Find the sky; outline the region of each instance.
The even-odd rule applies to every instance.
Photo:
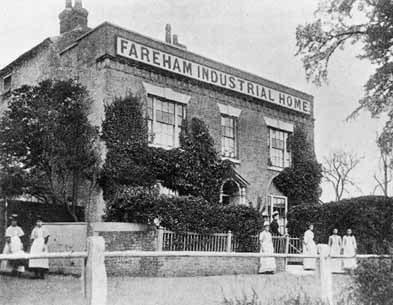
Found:
[[[357,107],[359,98],[363,95],[363,86],[374,69],[368,61],[355,58],[360,50],[360,46],[349,46],[332,57],[329,72],[329,82],[320,88],[306,81],[300,58],[295,56],[296,50],[295,32],[297,25],[312,21],[318,0],[214,0],[111,0],[83,0],[83,6],[89,10],[89,26],[94,27],[106,21],[157,39],[164,40],[164,28],[167,23],[172,24],[172,32],[179,35],[179,41],[187,46],[188,50],[311,94],[314,96],[315,114],[315,150],[319,161],[334,151],[342,150],[356,154],[363,159],[352,175],[359,188],[351,188],[346,197],[372,194],[375,186],[374,174],[378,173],[378,150],[375,143],[376,133],[382,129],[383,119],[372,119],[368,113],[364,112],[355,120],[346,123],[345,118]],[[0,68],[4,66],[47,37],[59,35],[58,15],[65,6],[65,0],[15,0],[3,2],[0,8]],[[323,183],[322,201],[329,201],[335,199],[332,189],[328,184]]]

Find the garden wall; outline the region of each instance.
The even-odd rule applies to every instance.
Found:
[[[257,273],[259,264],[258,258],[212,257],[148,257],[136,258],[113,257],[105,259],[106,263],[108,275],[115,276],[137,276],[156,277],[189,276],[223,275],[230,274],[253,274]],[[158,247],[158,232],[154,227],[150,227],[146,225],[123,223],[95,223],[92,228],[96,234],[104,237],[107,251],[139,250],[144,251],[156,251]],[[50,252],[61,251],[80,251],[85,249],[86,223],[63,223],[57,224],[53,223],[47,225],[52,237],[49,246]],[[50,261],[50,272],[70,274],[81,274],[82,259],[67,260],[56,259]],[[284,259],[276,259],[278,271],[284,271]]]

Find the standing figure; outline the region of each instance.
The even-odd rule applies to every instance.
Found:
[[[264,230],[260,233],[259,237],[260,245],[260,252],[266,254],[272,254],[275,252],[274,251],[271,232],[270,234],[269,229],[269,222],[265,222],[264,225]],[[260,264],[259,273],[274,273],[276,269],[275,257],[261,257],[260,260]]]
[[[43,223],[41,218],[37,217],[36,225],[33,230],[30,237],[31,241],[31,245],[30,254],[40,254],[48,252],[47,244],[49,239],[49,233],[45,227],[43,227]],[[29,259],[29,268],[35,273],[35,278],[39,278],[44,279],[45,272],[49,269],[49,259]]]
[[[5,236],[6,243],[3,250],[3,254],[19,254],[23,253],[23,246],[21,238],[24,234],[22,228],[17,225],[17,215],[13,214],[10,219],[11,225],[6,229]],[[1,265],[1,270],[7,270],[9,265],[11,267],[13,275],[19,275],[25,271],[25,268],[22,260],[10,260],[9,262],[3,261]]]
[[[330,249],[330,256],[338,256],[341,254],[342,244],[342,240],[340,236],[338,234],[338,230],[334,227],[333,232],[333,233],[329,238],[328,244]],[[341,272],[342,270],[342,260],[339,258],[332,258],[331,263],[332,272]]]
[[[344,259],[344,269],[351,270],[355,269],[357,264],[356,261],[356,257],[357,245],[355,237],[352,234],[352,230],[348,229],[345,236],[343,238],[343,255],[347,257],[352,257],[349,259]]]
[[[278,224],[279,213],[280,212],[276,211],[272,213],[273,219],[270,225],[270,230],[273,236],[281,236],[281,235],[279,231],[279,222]]]
[[[316,245],[314,241],[314,235],[313,231],[314,227],[311,223],[308,230],[304,233],[303,246],[303,254],[312,256],[317,255],[317,249]],[[304,270],[314,270],[316,265],[316,259],[314,258],[304,258],[303,265]]]

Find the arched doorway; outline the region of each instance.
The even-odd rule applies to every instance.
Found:
[[[223,183],[221,196],[221,200],[222,204],[227,205],[236,205],[240,204],[240,202],[241,190],[239,186],[234,180],[230,179],[228,179]]]

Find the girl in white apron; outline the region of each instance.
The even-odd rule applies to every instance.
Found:
[[[266,254],[272,254],[275,252],[274,251],[271,232],[270,234],[269,229],[269,222],[265,222],[264,225],[264,231],[261,232],[259,236],[260,246],[260,252]],[[273,273],[276,271],[276,267],[275,258],[273,257],[261,257],[260,260],[260,264],[259,273]]]
[[[41,218],[37,217],[36,225],[31,234],[31,245],[30,254],[42,254],[48,252],[47,244],[49,239],[49,233],[45,227],[43,227],[43,223]],[[35,273],[35,278],[39,278],[44,279],[45,273],[49,268],[49,261],[46,257],[45,259],[29,259],[29,269]]]
[[[3,250],[3,254],[23,254],[23,246],[21,238],[24,234],[22,228],[17,225],[17,215],[13,214],[10,219],[12,224],[7,228],[5,233],[6,243]],[[19,275],[25,271],[25,268],[23,264],[23,261],[19,260],[12,260],[8,261],[1,261],[0,271],[9,271],[10,268],[13,275]]]
[[[314,227],[313,224],[309,224],[309,229],[305,232],[303,240],[303,254],[312,256],[317,255],[317,249],[316,245],[314,241],[314,235],[313,231]],[[316,259],[314,258],[304,258],[303,265],[304,270],[314,270],[316,266]]]
[[[352,234],[352,230],[348,229],[346,234],[343,238],[343,255],[347,257],[352,257],[349,259],[344,259],[343,261],[344,269],[350,270],[350,271],[356,268],[357,262],[356,264],[356,259],[355,257],[357,249],[357,245],[355,237]]]
[[[335,229],[333,229],[333,233],[329,238],[330,256],[338,256],[341,254],[342,244],[342,240],[340,236],[338,235],[338,231],[335,227]],[[342,271],[342,260],[338,258],[332,258],[331,263],[332,272],[333,272],[337,273]]]

